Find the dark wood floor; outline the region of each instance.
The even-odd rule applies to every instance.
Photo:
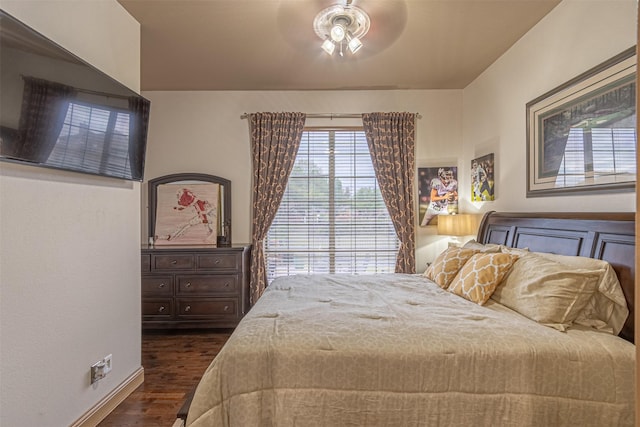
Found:
[[[207,367],[230,336],[232,330],[209,330],[205,331],[155,332],[145,332],[142,336],[142,349],[141,360],[144,371],[144,383],[139,387],[106,418],[100,423],[98,427],[130,427],[134,426],[155,427],[171,427],[176,419],[176,415],[184,402],[187,395],[196,385]]]

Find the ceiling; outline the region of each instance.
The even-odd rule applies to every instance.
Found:
[[[562,0],[353,0],[352,4],[366,11],[371,19],[371,28],[363,39],[364,46],[356,55],[328,56],[320,47],[321,41],[313,30],[313,19],[321,9],[346,0],[117,0],[141,25],[141,90],[346,90],[369,89],[459,89],[465,87]]]

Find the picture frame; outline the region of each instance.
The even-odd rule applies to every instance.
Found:
[[[227,179],[207,174],[187,173],[162,176],[149,181],[149,219],[148,228],[151,244],[161,246],[165,245],[216,246],[231,246],[231,182]]]
[[[439,167],[430,167],[418,168],[418,217],[420,226],[437,225],[437,215],[458,214],[458,180],[457,166],[441,166]]]
[[[219,185],[214,183],[170,183],[159,185],[157,189],[157,213],[154,234],[154,245],[179,245],[190,244],[215,245],[217,241],[218,225],[218,203]]]
[[[493,153],[471,160],[471,202],[495,201],[495,183],[494,172],[495,168],[494,153]]]
[[[526,197],[557,196],[569,194],[609,193],[635,190],[636,176],[636,53],[633,47],[526,104],[527,146],[527,182]]]

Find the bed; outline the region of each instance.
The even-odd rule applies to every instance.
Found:
[[[461,248],[445,250],[424,274],[336,275],[294,276],[276,279],[241,322],[206,371],[197,388],[188,413],[187,426],[584,426],[633,426],[635,421],[635,353],[633,323],[635,239],[633,214],[528,214],[490,212],[484,215],[476,240]],[[473,302],[467,294],[453,292],[451,287],[467,280],[465,271],[493,271],[496,260],[508,264],[493,292],[482,302]],[[457,258],[471,251],[452,278],[434,274],[448,253]],[[559,314],[550,309],[569,293],[574,300]],[[486,279],[481,273],[473,279],[483,284]],[[566,290],[566,285],[578,287],[580,291]]]

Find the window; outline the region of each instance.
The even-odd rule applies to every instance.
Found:
[[[564,186],[573,186],[581,184],[586,180],[597,180],[604,177],[622,175],[635,175],[636,171],[635,140],[635,127],[596,128],[586,129],[579,127],[572,127],[569,132],[563,158],[558,171],[556,182]]]
[[[69,105],[63,126],[54,148],[46,162],[47,164],[103,173],[107,172],[114,176],[130,176],[129,147],[129,111],[117,109],[112,107],[91,105],[73,101]]]
[[[281,275],[321,273],[377,273],[394,272],[399,242],[378,186],[364,133],[360,130],[305,130],[296,159],[281,205],[265,240],[265,251],[268,282]]]

